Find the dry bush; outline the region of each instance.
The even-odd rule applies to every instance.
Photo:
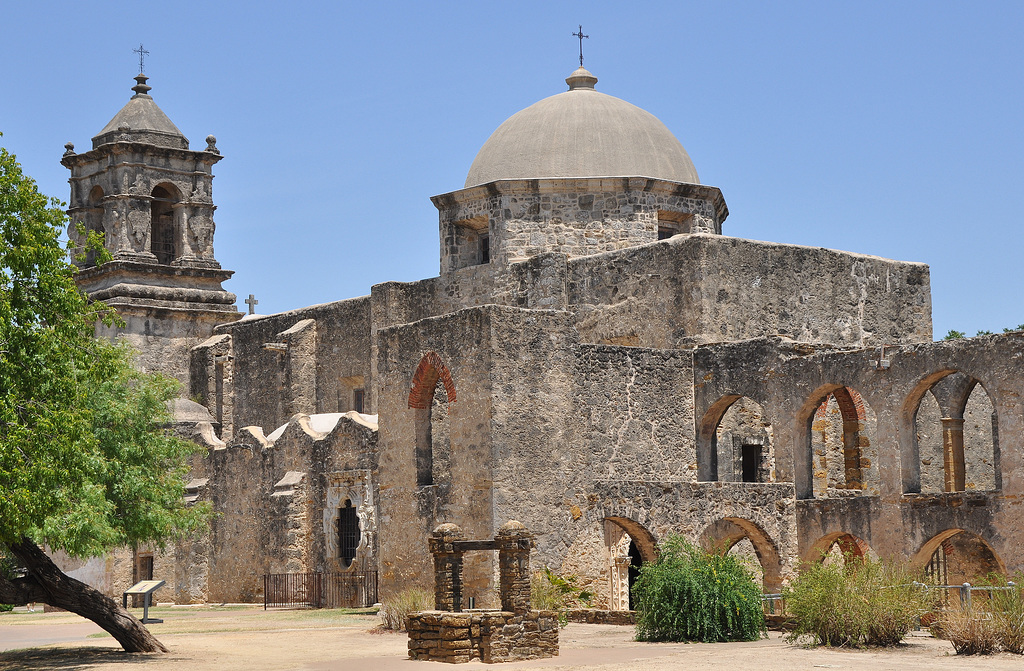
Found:
[[[1024,593],[1019,583],[1011,590],[993,592],[991,598],[991,604],[994,621],[1001,647],[1005,651],[1017,654],[1024,654]]]
[[[380,614],[382,621],[381,628],[397,631],[407,631],[408,616],[412,613],[420,611],[434,609],[434,596],[432,592],[423,589],[411,588],[387,596],[382,600]]]
[[[967,655],[978,654],[990,654],[998,648],[1000,642],[997,624],[991,613],[985,608],[976,604],[966,607],[960,606],[949,608],[932,628],[934,634],[951,642],[957,654]]]

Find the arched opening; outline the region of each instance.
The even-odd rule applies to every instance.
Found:
[[[759,482],[775,482],[775,460],[773,428],[762,406],[751,398],[743,396],[728,395],[715,402],[705,415],[701,423],[698,439],[698,479],[702,481]]]
[[[911,466],[917,469],[918,492],[926,493],[993,490],[1000,488],[999,465],[998,419],[995,407],[984,386],[977,380],[961,372],[951,371],[922,382],[912,396],[916,403],[913,413],[913,436],[916,458]]]
[[[337,525],[339,558],[343,568],[349,568],[355,559],[357,550],[361,542],[361,527],[357,512],[350,499],[346,499],[343,506],[338,509]]]
[[[877,560],[877,555],[864,540],[852,534],[845,532],[834,532],[818,539],[805,554],[801,559],[805,563],[823,562],[828,563],[844,563],[848,560],[861,560],[867,557]]]
[[[609,551],[610,563],[610,610],[633,610],[632,587],[639,576],[640,569],[645,562],[652,561],[657,557],[656,541],[651,533],[636,521],[621,517],[607,517],[604,521],[605,544]]]
[[[813,471],[813,494],[815,498],[841,494],[841,490],[850,490],[876,495],[879,490],[879,476],[877,464],[877,448],[874,443],[876,421],[875,414],[856,390],[848,387],[835,387],[824,394],[817,403],[808,423],[809,441]]]
[[[409,407],[415,411],[415,460],[418,487],[450,483],[451,473],[450,406],[456,399],[456,391],[450,372],[435,352],[430,352],[421,359],[414,376],[409,397]]]
[[[167,265],[172,263],[178,257],[177,240],[175,220],[175,206],[180,200],[180,195],[175,187],[166,184],[156,186],[151,195],[151,236],[150,241],[151,251],[157,258],[158,263]]]
[[[1006,574],[1005,565],[986,540],[979,535],[959,528],[953,528],[938,533],[925,543],[911,560],[912,567],[924,570],[932,583],[946,585],[962,585],[965,581],[976,585],[992,573]]]
[[[749,553],[753,553],[750,563],[755,579],[760,577],[764,592],[773,593],[781,591],[782,581],[781,561],[776,545],[764,530],[754,522],[742,518],[728,517],[717,521],[706,528],[700,538],[700,544],[706,550],[723,554],[733,554],[750,557]],[[756,568],[760,567],[760,576]]]

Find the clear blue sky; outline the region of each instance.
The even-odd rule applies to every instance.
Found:
[[[225,285],[241,297],[254,292],[264,314],[368,293],[372,283],[433,277],[438,273],[437,217],[428,197],[460,188],[477,150],[505,118],[538,100],[566,89],[563,80],[577,65],[576,24],[584,25],[586,66],[599,78],[598,88],[658,115],[688,149],[704,183],[721,187],[731,212],[723,230],[728,235],[848,250],[931,264],[934,332],[992,330],[1024,323],[1024,235],[1023,3],[881,2],[472,2],[50,2],[7,2],[3,14],[0,138],[47,193],[68,200],[67,171],[58,163],[67,140],[81,150],[128,99],[138,67],[133,48],[145,43],[152,96],[198,150],[213,132],[225,157],[215,168],[216,257],[236,275]]]

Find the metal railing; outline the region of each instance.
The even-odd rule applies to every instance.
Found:
[[[346,573],[324,573],[320,572],[306,573],[274,574],[264,575],[264,608],[356,608],[372,606],[378,599],[377,571],[355,571]]]
[[[972,586],[968,581],[960,585],[931,585],[923,583],[914,582],[913,584],[922,588],[930,590],[945,590],[947,596],[955,590],[959,594],[961,606],[968,609],[972,603],[972,592],[984,592],[988,594],[1000,591],[1016,591],[1017,585],[1012,581],[1008,581],[1006,586]]]

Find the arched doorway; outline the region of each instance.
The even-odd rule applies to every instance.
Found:
[[[632,610],[632,588],[644,563],[655,559],[657,555],[656,541],[650,531],[634,520],[622,517],[609,517],[604,519],[604,528],[605,544],[608,550],[610,562],[609,609],[614,610]]]
[[[829,563],[844,562],[851,559],[858,560],[867,557],[877,560],[877,555],[863,539],[847,532],[835,532],[819,538],[803,556],[802,561],[806,563],[821,562]]]

